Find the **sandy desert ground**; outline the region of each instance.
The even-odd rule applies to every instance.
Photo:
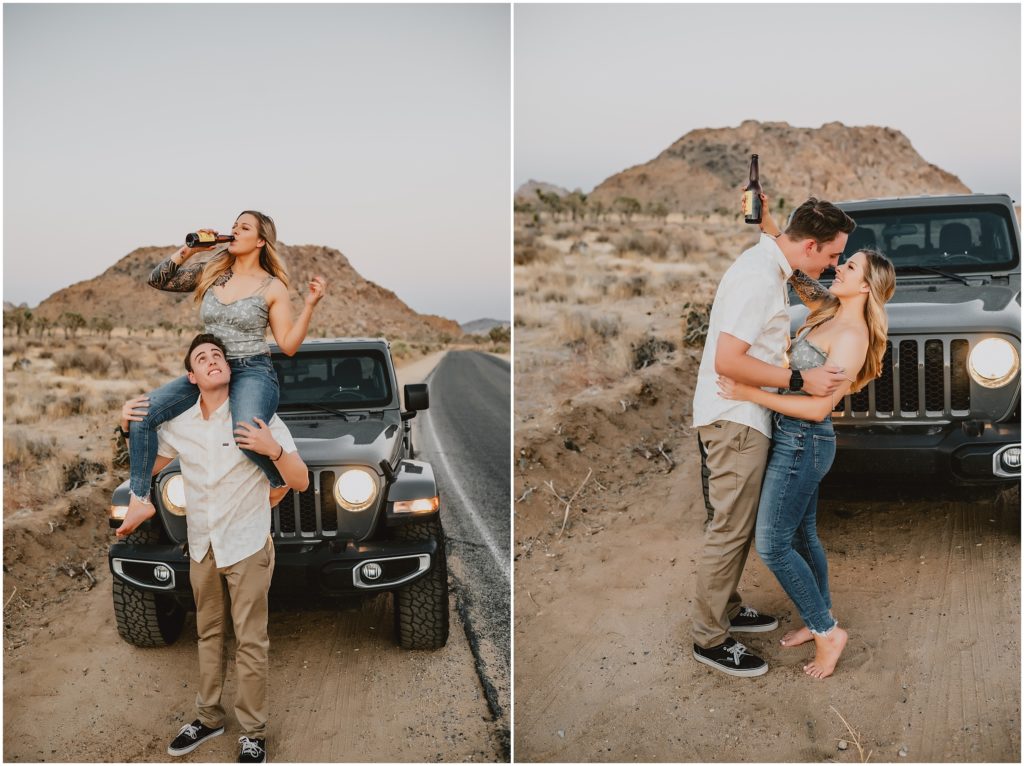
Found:
[[[704,515],[695,435],[690,427],[692,388],[701,353],[701,329],[719,274],[756,236],[735,221],[717,218],[534,222],[522,215],[516,226],[515,442],[514,446],[515,754],[518,761],[836,761],[1020,761],[1020,495],[976,501],[887,493],[855,499],[827,492],[818,525],[830,558],[836,612],[852,638],[835,676],[819,683],[801,673],[810,648],[782,649],[776,641],[798,618],[771,574],[752,552],[740,590],[752,605],[781,617],[778,632],[744,635],[745,642],[771,662],[771,672],[757,680],[728,678],[692,661],[689,615]]]

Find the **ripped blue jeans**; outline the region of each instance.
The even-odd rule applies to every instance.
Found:
[[[129,452],[131,468],[130,489],[134,496],[147,501],[158,450],[157,426],[182,414],[198,402],[199,389],[183,375],[148,394],[150,400],[147,414],[142,421],[130,422]],[[279,402],[279,383],[269,354],[227,360],[231,370],[229,398],[233,429],[241,422],[253,423],[256,417],[268,423],[275,413]],[[284,487],[284,481],[270,458],[244,449],[244,454],[261,468],[273,487]]]
[[[831,467],[836,451],[836,440],[830,417],[821,422],[801,420],[774,413],[772,442],[758,509],[756,525],[756,550],[795,605],[806,626],[815,634],[825,634],[838,624],[831,612],[827,558],[816,531],[816,516],[819,484]]]

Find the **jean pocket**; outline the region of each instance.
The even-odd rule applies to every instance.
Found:
[[[812,435],[812,450],[814,465],[815,469],[822,478],[828,473],[834,460],[836,452],[836,437],[833,435]]]
[[[782,434],[793,439],[799,439],[804,436],[803,429],[796,423],[793,420],[776,413],[773,420],[773,434]]]

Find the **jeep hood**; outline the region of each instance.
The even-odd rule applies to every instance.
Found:
[[[342,418],[335,418],[328,415],[322,418],[294,420],[285,417],[284,421],[289,427],[303,460],[311,467],[331,465],[357,465],[377,466],[382,459],[393,465],[400,451],[403,437],[403,427],[397,410],[393,412],[385,412],[383,418],[376,416],[354,422],[347,422]]]
[[[1005,333],[1019,338],[1021,322],[1020,287],[1018,281],[1012,279],[1010,284],[965,285],[948,280],[914,280],[898,279],[895,294],[887,305],[890,335],[913,334],[950,334],[984,332]],[[792,330],[796,331],[807,314],[806,308],[794,303]]]

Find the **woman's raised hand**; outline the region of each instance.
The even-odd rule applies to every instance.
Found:
[[[309,291],[305,298],[305,303],[312,308],[323,298],[326,292],[326,282],[320,275],[315,275],[311,280],[309,284]]]
[[[759,196],[762,203],[762,221],[760,225],[761,230],[774,237],[778,237],[781,231],[771,215],[769,203],[767,195],[761,191]]]

